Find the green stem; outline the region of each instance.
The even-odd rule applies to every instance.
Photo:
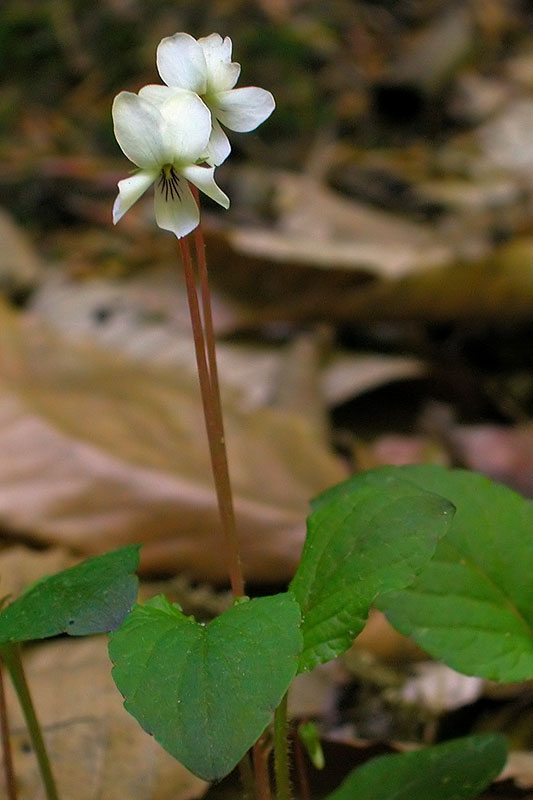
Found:
[[[14,771],[10,739],[9,723],[7,710],[7,706],[5,694],[3,662],[0,654],[0,733],[7,793],[7,800],[17,800],[17,794],[16,779]]]
[[[1,653],[7,667],[25,717],[28,730],[32,744],[38,763],[46,794],[47,800],[59,800],[57,790],[40,725],[38,721],[24,672],[20,654],[20,648],[18,644],[6,644],[1,646]]]
[[[286,693],[275,711],[274,718],[274,759],[276,783],[276,794],[277,800],[292,800],[289,765],[288,726],[287,715],[288,693]]]

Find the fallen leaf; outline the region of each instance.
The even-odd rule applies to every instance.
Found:
[[[407,680],[399,692],[403,701],[426,709],[435,714],[440,714],[474,702],[480,697],[483,691],[484,679],[461,674],[441,663],[433,662],[423,662],[412,666],[414,675]]]
[[[191,800],[202,796],[207,786],[168,755],[122,708],[122,699],[111,678],[111,665],[108,658],[106,637],[93,637],[77,641],[61,640],[43,644],[23,654],[25,668],[39,719],[42,725],[60,797],[82,800]],[[6,681],[15,766],[20,800],[44,800],[45,796],[19,706],[10,683]]]
[[[409,638],[404,636],[396,631],[381,612],[376,609],[371,609],[368,621],[364,629],[359,635],[352,646],[356,650],[363,650],[371,654],[380,661],[389,664],[399,664],[426,659],[427,655]]]
[[[425,371],[424,364],[418,359],[411,357],[391,356],[377,353],[363,354],[351,354],[339,353],[334,355],[325,368],[323,386],[326,400],[333,405],[339,404],[390,383],[422,377]]]
[[[72,341],[91,342],[140,362],[174,367],[196,377],[196,363],[184,288],[173,270],[169,273],[117,282],[100,280],[80,281],[66,280],[58,275],[49,275],[32,297],[31,308],[47,325]],[[279,394],[287,395],[287,380],[293,389],[294,373],[306,371],[304,378],[317,380],[313,395],[307,393],[303,403],[301,396],[292,396],[292,405],[306,415],[314,394],[318,394],[323,408],[324,402],[334,406],[390,382],[420,377],[426,368],[419,359],[375,353],[352,353],[323,346],[321,339],[328,337],[320,328],[298,336],[286,347],[248,341],[244,343],[225,340],[217,342],[217,358],[221,385],[239,391],[241,407],[249,411],[267,405],[286,406]],[[225,327],[224,303],[215,296],[215,325],[218,311],[219,327]]]
[[[448,436],[461,463],[471,469],[482,472],[494,480],[505,484],[528,497],[533,497],[533,427],[529,424],[508,427],[487,424],[483,425],[454,425],[450,430]]]
[[[527,174],[533,165],[533,148],[529,134],[533,120],[533,101],[526,96],[518,99],[514,99],[504,107],[500,114],[479,129],[478,134],[481,147],[485,157],[493,168],[515,172],[521,175]]]
[[[29,240],[23,232],[15,223],[8,213],[0,208],[0,240],[2,244],[0,251],[0,290],[9,293],[15,293],[27,290],[34,286],[42,272],[42,265],[40,260]]]
[[[336,313],[341,319],[349,315],[361,322],[375,322],[376,318],[384,320],[436,320],[485,319],[501,321],[529,317],[533,304],[533,271],[532,267],[533,241],[531,237],[523,236],[501,246],[482,258],[469,262],[458,261],[446,267],[432,269],[424,273],[408,275],[396,281],[372,283],[345,293],[344,297],[339,300]]]
[[[505,780],[512,779],[519,789],[533,789],[533,753],[529,751],[514,751],[509,754],[507,763],[499,778],[501,781]]]
[[[48,543],[61,543],[89,555],[133,542],[144,542],[142,561],[144,569],[164,573],[185,570],[200,578],[225,581],[226,567],[220,556],[219,524],[196,378],[170,369],[156,369],[86,345],[74,345],[52,334],[34,318],[19,318],[4,312],[2,316],[2,389],[0,395],[0,515],[5,527]],[[343,478],[344,470],[317,432],[298,413],[265,408],[249,413],[240,409],[237,397],[227,392],[224,401],[227,440],[244,568],[249,580],[282,580],[292,575],[303,543],[309,498]]]
[[[453,254],[446,241],[429,228],[343,197],[329,189],[314,179],[287,173],[278,173],[272,182],[281,219],[276,230],[242,228],[231,230],[228,239],[235,249],[255,258],[261,257],[276,262],[286,262],[329,269],[357,270],[388,279],[400,277],[449,263]]]
[[[0,553],[0,598],[9,595],[10,602],[14,598],[19,596],[24,589],[44,576],[53,574],[73,565],[74,561],[73,557],[63,548],[58,547],[49,549],[45,551],[37,551],[21,545],[15,545],[8,548]]]

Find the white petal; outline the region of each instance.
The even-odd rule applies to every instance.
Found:
[[[214,116],[212,116],[212,127],[211,134],[208,145],[208,154],[207,159],[208,163],[217,166],[225,161],[231,151],[231,146],[227,136]]]
[[[275,102],[271,93],[258,87],[245,87],[217,93],[215,98],[216,108],[214,102],[210,105],[213,112],[220,121],[231,130],[243,132],[251,131],[267,119],[275,108]]]
[[[181,169],[183,176],[192,183],[213,200],[225,208],[229,208],[230,201],[226,194],[216,185],[214,178],[214,168],[196,165],[192,165]]]
[[[197,227],[200,218],[197,204],[185,179],[178,178],[178,189],[179,193],[167,194],[158,187],[155,192],[154,203],[155,215],[158,226],[173,233],[179,238],[185,236]]]
[[[145,100],[158,107],[171,98],[175,90],[169,86],[158,84],[152,84],[144,87],[139,90],[138,95]]]
[[[129,209],[153,183],[159,174],[158,170],[154,171],[142,170],[118,183],[119,194],[116,199],[113,208],[113,223],[116,224]]]
[[[157,49],[157,68],[162,79],[168,86],[182,88],[202,94],[206,92],[207,80],[207,66],[202,48],[193,37],[185,33],[176,33],[174,36],[163,38]]]
[[[121,92],[115,97],[112,108],[115,136],[121,148],[125,154],[133,163],[142,168],[153,169],[167,162],[168,156],[163,136],[163,121],[159,110],[149,102],[130,92]]]
[[[214,33],[208,36],[199,38],[198,43],[202,48],[206,57],[206,61],[209,58],[208,53],[212,53],[222,60],[229,63],[231,61],[232,51],[232,42],[229,36],[224,38],[217,33]]]
[[[238,79],[240,72],[240,65],[235,62],[231,62],[232,44],[231,40],[228,36],[224,39],[218,34],[214,33],[207,37],[199,38],[198,43],[202,49],[204,54],[207,66],[207,93],[229,90],[234,86]]]
[[[189,91],[175,89],[170,98],[161,107],[161,113],[165,122],[164,131],[164,136],[167,147],[171,154],[170,163],[187,165],[193,163],[206,155],[208,143],[211,133],[211,115],[209,110],[197,94]]]

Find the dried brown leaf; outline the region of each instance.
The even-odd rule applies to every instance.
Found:
[[[398,215],[373,209],[369,206],[342,197],[313,179],[286,173],[277,174],[274,184],[280,215],[277,230],[234,229],[228,238],[235,249],[255,258],[267,258],[275,262],[294,263],[326,269],[345,269],[353,272],[360,271],[384,278],[395,278],[449,263],[452,258],[452,252],[444,239],[429,228],[403,219]]]
[[[0,209],[0,240],[2,244],[0,251],[0,290],[11,292],[26,290],[35,285],[42,271],[42,264],[29,240],[20,228],[4,210]]]
[[[82,800],[190,800],[203,796],[207,785],[191,774],[163,750],[123,709],[121,697],[112,681],[105,637],[93,637],[89,639],[55,641],[40,645],[24,656],[25,666],[52,763],[61,797]],[[44,793],[21,713],[13,691],[8,683],[8,705],[13,738],[14,757],[20,800],[44,800]]]
[[[45,551],[36,551],[20,545],[16,545],[7,548],[0,553],[0,597],[10,596],[10,601],[19,596],[24,589],[30,584],[45,576],[54,574],[73,565],[74,561],[65,549],[59,548],[52,548]]]
[[[188,570],[195,576],[223,581],[227,573],[220,552],[218,515],[212,485],[201,405],[195,378],[167,368],[154,369],[88,346],[75,346],[51,334],[36,319],[21,321],[6,312],[2,313],[2,388],[0,399],[0,515],[6,527],[91,554],[133,541],[143,541],[143,567],[161,572]],[[292,574],[301,549],[309,498],[344,477],[344,471],[318,433],[298,414],[267,408],[245,413],[232,393],[225,396],[226,429],[243,561],[249,580],[282,580]]]

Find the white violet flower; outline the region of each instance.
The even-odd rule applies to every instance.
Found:
[[[270,116],[275,107],[275,102],[271,93],[259,87],[234,88],[240,74],[240,64],[231,61],[232,51],[232,40],[215,33],[197,40],[187,33],[177,33],[162,40],[157,49],[157,65],[160,76],[166,85],[150,85],[143,88],[138,95],[157,105],[164,103],[176,88],[188,90],[199,95],[211,112],[212,126],[209,144],[208,161],[215,166],[221,164],[231,152],[230,143],[220,124],[233,131],[246,132],[253,130]]]
[[[123,152],[139,169],[129,177],[118,182],[119,193],[113,208],[113,220],[115,224],[152,184],[156,183],[154,203],[156,221],[159,227],[172,232],[179,238],[185,236],[199,224],[199,209],[189,186],[189,181],[226,209],[230,200],[214,182],[214,167],[205,165],[212,126],[211,113],[203,101],[192,91],[176,90],[154,105],[142,89],[139,95],[129,92],[121,92],[115,98],[112,111],[116,138]]]

